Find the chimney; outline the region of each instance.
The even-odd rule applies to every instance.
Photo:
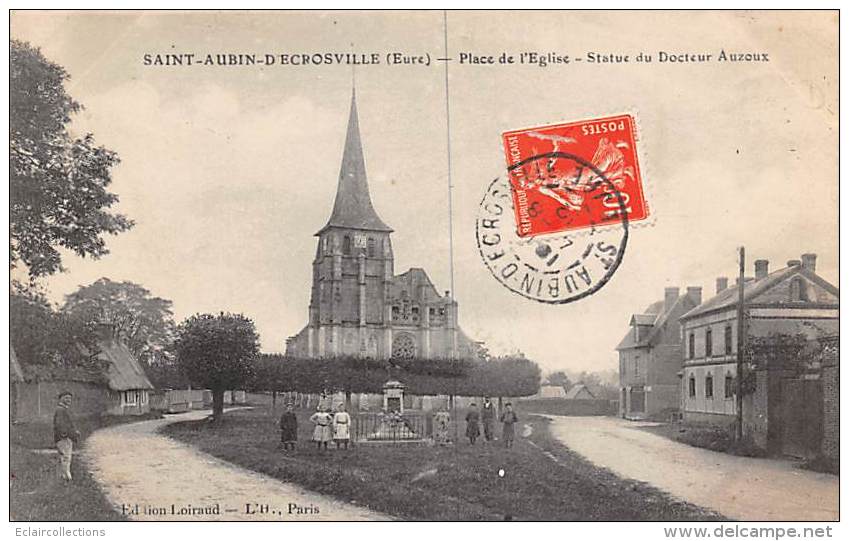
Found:
[[[799,260],[789,260],[788,259],[787,264],[788,267],[799,266],[801,265],[801,261]]]
[[[702,287],[687,287],[687,296],[691,298],[697,305],[701,304],[702,300]]]
[[[807,270],[811,272],[816,272],[816,263],[817,255],[812,253],[801,254],[802,267]]]
[[[755,279],[759,280],[766,277],[768,274],[768,268],[769,264],[768,260],[760,259],[754,262],[755,274]]]
[[[679,296],[679,287],[666,287],[664,295],[664,311],[669,310],[672,306],[677,300]]]
[[[728,288],[728,278],[726,277],[718,277],[716,280],[716,292],[717,294],[724,290]]]

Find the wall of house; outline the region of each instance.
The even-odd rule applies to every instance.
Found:
[[[661,342],[651,349],[651,354],[647,369],[648,373],[646,391],[646,416],[654,417],[675,410],[680,410],[681,404],[680,384],[681,358],[680,344],[673,338],[670,326],[677,329],[677,325],[667,325],[663,332],[665,336],[661,338]]]
[[[822,380],[824,407],[822,452],[824,456],[834,460],[839,460],[839,444],[840,440],[839,411],[840,400],[839,385],[839,350],[836,343],[831,347],[827,348],[823,357],[822,366]]]
[[[631,390],[635,387],[641,387],[646,388],[648,380],[648,367],[650,363],[650,352],[644,348],[632,348],[619,351],[620,361],[620,397],[618,409],[619,415],[632,419],[640,419],[645,417],[646,411],[636,411],[631,399]]]
[[[122,396],[124,392],[109,390],[109,404],[106,413],[113,415],[142,415],[150,412],[150,395],[148,390],[138,390],[138,398],[135,404],[127,403]]]
[[[736,374],[736,363],[718,363],[716,364],[704,364],[693,366],[686,366],[683,371],[681,386],[683,408],[685,412],[693,412],[717,415],[734,416],[736,412],[736,405],[734,395],[736,384],[732,387],[732,392],[730,396],[725,395],[725,381],[727,376],[734,378]],[[709,375],[713,378],[713,397],[707,397],[707,380]],[[690,396],[690,386],[689,381],[691,377],[695,379],[696,387],[696,396]]]
[[[762,449],[767,449],[769,445],[769,436],[770,425],[769,421],[770,409],[770,373],[766,370],[758,370],[755,375],[755,388],[753,393],[743,396],[743,432],[746,436],[751,438],[754,444]]]
[[[662,416],[662,420],[668,420],[667,414],[671,415],[673,411],[680,411],[680,391],[677,383],[673,385],[661,384],[652,384],[648,389],[646,395],[646,402],[647,416],[655,417]]]
[[[16,401],[14,422],[26,422],[52,419],[58,400],[58,393],[64,391],[71,391],[74,396],[72,407],[73,414],[81,416],[99,415],[107,411],[111,401],[109,391],[105,386],[82,382],[70,381],[45,381],[41,382],[29,382],[15,383],[13,390]]]
[[[683,420],[688,423],[701,424],[708,424],[730,428],[734,422],[734,417],[726,415],[692,411],[683,411]]]

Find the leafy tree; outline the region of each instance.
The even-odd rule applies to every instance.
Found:
[[[96,329],[91,323],[80,318],[56,312],[47,300],[42,291],[13,282],[10,294],[10,342],[23,366],[27,376],[39,379],[48,379],[59,376],[92,381],[101,380],[105,377],[107,365],[95,356],[98,350]]]
[[[563,371],[557,371],[550,374],[547,378],[547,380],[550,385],[554,385],[563,387],[567,391],[572,385],[571,381],[568,375]]]
[[[253,375],[256,357],[259,350],[259,340],[253,321],[242,315],[223,312],[216,316],[209,314],[197,314],[183,321],[177,328],[177,337],[174,346],[180,366],[191,383],[198,387],[211,389],[213,397],[213,420],[218,421],[222,418],[225,391],[247,386],[254,380]]]
[[[171,363],[166,348],[174,339],[174,329],[172,301],[152,296],[150,291],[139,285],[128,281],[115,282],[104,277],[89,285],[81,287],[75,292],[66,297],[62,312],[92,322],[107,323],[113,326],[114,330],[126,343],[135,356],[145,365],[150,366],[155,363],[163,367]]]
[[[91,133],[79,138],[71,136],[67,128],[73,114],[83,107],[65,92],[64,83],[70,78],[64,68],[46,59],[39,50],[24,42],[12,40],[10,46],[10,148],[9,176],[10,262],[12,269],[23,263],[32,279],[62,271],[61,256],[57,248],[64,247],[83,257],[99,258],[108,252],[102,234],[116,234],[130,229],[134,223],[123,215],[107,211],[119,199],[107,190],[111,180],[111,169],[120,161],[113,151],[96,145]]]
[[[595,397],[616,400],[619,396],[619,387],[610,380],[604,378],[604,373],[582,371],[577,377],[578,383],[584,384]]]
[[[166,350],[159,354],[152,356],[147,364],[143,365],[146,374],[153,385],[159,389],[184,389],[191,385],[182,368],[176,357]]]

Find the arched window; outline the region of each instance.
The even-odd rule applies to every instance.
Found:
[[[713,398],[713,378],[712,374],[708,374],[705,379],[705,398]]]
[[[724,394],[726,399],[733,397],[735,393],[734,388],[734,380],[733,376],[729,373],[725,374],[724,390]]]
[[[690,375],[689,380],[688,391],[688,395],[692,398],[696,396],[696,380],[694,376],[695,375]]]
[[[688,338],[688,355],[690,359],[695,358],[695,334],[692,332],[690,332]]]
[[[713,354],[712,348],[713,344],[712,335],[712,331],[709,327],[706,331],[705,340],[705,357],[711,357]]]
[[[351,239],[349,235],[345,235],[343,239],[343,254],[346,255],[350,255],[351,253]]]

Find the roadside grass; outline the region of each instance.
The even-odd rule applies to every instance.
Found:
[[[679,422],[639,427],[641,429],[687,445],[739,456],[752,457],[767,457],[766,451],[756,446],[752,440],[745,438],[741,442],[736,441],[730,428]]]
[[[500,441],[472,446],[464,440],[452,446],[362,444],[347,450],[318,451],[310,440],[312,427],[307,418],[313,412],[299,411],[299,443],[296,451],[283,451],[278,444],[279,437],[275,423],[280,410],[274,413],[269,406],[226,413],[221,423],[213,425],[205,421],[180,422],[163,427],[163,433],[226,461],[314,491],[404,519],[415,520],[698,520],[721,518],[716,514],[677,500],[652,487],[618,478],[615,474],[594,466],[561,445],[548,434],[548,420],[534,416],[525,416],[522,424],[531,425],[531,438],[518,437],[513,449],[505,449]]]
[[[669,439],[692,446],[707,449],[713,451],[740,456],[760,458],[770,456],[767,451],[755,445],[751,439],[745,438],[740,442],[735,441],[730,428],[726,428],[688,423],[684,423],[679,421],[652,426],[642,426],[638,428]],[[839,461],[822,455],[813,458],[799,461],[796,467],[815,472],[839,475]]]
[[[114,510],[111,506],[75,448],[72,466],[73,483],[66,483],[58,477],[58,457],[53,443],[52,422],[17,423],[10,426],[10,500],[10,521],[108,521],[127,520],[124,516]],[[81,444],[95,430],[102,427],[160,417],[159,413],[136,417],[106,416],[74,419],[81,434]]]
[[[819,473],[827,473],[839,476],[840,470],[840,466],[839,461],[825,456],[820,456],[804,461],[800,466],[800,468]]]

